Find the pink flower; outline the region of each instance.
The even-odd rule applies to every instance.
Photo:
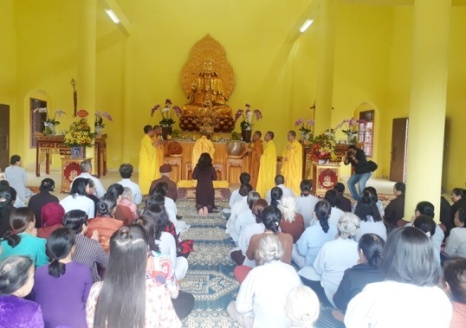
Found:
[[[260,110],[259,109],[255,109],[254,111],[254,115],[256,119],[257,120],[263,119],[262,118],[262,114]]]
[[[157,111],[160,106],[161,105],[155,105],[151,110],[151,117],[153,117],[154,113]]]
[[[174,108],[173,109],[175,113],[178,117],[180,117],[182,112],[180,107],[176,105],[172,107]]]
[[[235,114],[235,122],[242,116],[244,111],[241,109],[239,109]]]
[[[307,121],[307,123],[309,126],[313,126],[314,124],[314,120],[311,119]]]
[[[172,105],[172,103],[170,99],[166,99],[165,104],[166,105]]]
[[[304,121],[302,120],[304,119],[300,118],[293,124],[297,127],[298,127],[302,125]]]

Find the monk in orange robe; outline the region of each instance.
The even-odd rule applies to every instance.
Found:
[[[303,157],[303,151],[302,146],[296,139],[296,135],[295,131],[289,131],[287,135],[288,142],[286,146],[285,150],[283,154],[283,164],[281,172],[285,179],[285,186],[289,188],[294,192],[295,196],[300,196],[300,184],[302,179]]]
[[[194,170],[202,153],[209,153],[213,161],[215,150],[213,143],[208,139],[209,135],[208,131],[202,130],[200,131],[201,137],[197,139],[193,147],[192,152],[192,169]]]
[[[260,163],[260,159],[263,153],[263,146],[261,138],[261,131],[256,131],[253,136],[253,139],[249,147],[249,151],[251,155],[251,159],[249,167],[249,173],[251,177],[250,183],[254,190],[256,188],[258,179]]]
[[[260,164],[257,185],[255,190],[260,194],[262,198],[265,198],[266,192],[275,186],[275,181],[274,181],[276,174],[277,162],[277,158],[276,147],[273,140],[274,138],[274,134],[272,131],[268,131],[265,135],[264,139],[266,143],[264,151],[260,159]]]

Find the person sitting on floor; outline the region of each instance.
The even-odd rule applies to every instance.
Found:
[[[248,195],[252,190],[252,186],[248,184],[245,184],[240,187],[239,194],[242,198],[234,204],[231,210],[231,214],[226,224],[226,233],[231,234],[234,230],[234,229],[238,216],[245,211],[247,211],[249,208],[247,201],[247,197]]]
[[[252,267],[255,267],[255,261],[247,259],[246,254],[252,236],[264,232],[265,227],[262,221],[263,210],[267,207],[267,202],[263,199],[259,199],[254,203],[252,208],[252,212],[255,218],[255,222],[251,224],[246,225],[243,230],[242,230],[238,240],[238,247],[232,250],[230,254],[233,261],[238,265],[244,265]]]
[[[282,262],[282,257],[284,253],[281,242],[278,237],[272,234],[267,234],[260,238],[256,255],[256,259],[259,265],[250,271],[240,287],[236,301],[232,301],[227,307],[227,311],[230,317],[239,323],[242,327],[289,327],[289,322],[285,312],[285,303],[288,295],[293,288],[301,286],[301,282],[294,268],[290,265]]]
[[[32,301],[24,299],[31,291],[34,285],[34,264],[29,256],[10,256],[0,261],[0,307],[2,310],[2,314],[0,317],[0,327],[28,327],[43,328],[44,324],[42,311],[40,305]]]
[[[133,201],[133,197],[132,190],[128,187],[124,187],[124,192],[123,190],[122,198],[119,204],[120,206],[124,206],[130,209],[132,215],[132,219],[136,219],[139,215],[136,204]]]
[[[359,228],[360,220],[357,216],[351,213],[345,213],[340,219],[337,226],[339,235],[337,239],[326,242],[320,250],[314,262],[312,267],[305,266],[298,272],[304,284],[308,286],[314,290],[323,304],[329,304],[334,306],[333,297],[343,277],[345,270],[355,265],[359,258],[358,249],[358,245],[354,238]]]
[[[417,203],[414,216],[413,215],[410,222],[405,224],[410,226],[414,225],[416,219],[421,215],[425,215],[430,217],[434,220],[435,212],[434,214],[435,209],[432,203],[425,201]],[[435,251],[439,253],[441,252],[441,246],[444,239],[444,233],[440,227],[437,223],[435,226],[435,233],[431,234],[430,238],[434,247]]]
[[[451,199],[452,203],[452,204],[450,208],[450,216],[451,222],[454,226],[454,221],[455,215],[458,210],[458,209],[462,208],[466,209],[466,199],[465,190],[461,188],[453,188],[450,199]]]
[[[22,207],[13,210],[10,215],[9,219],[11,230],[7,231],[3,237],[2,235],[0,246],[1,251],[0,255],[0,259],[13,255],[27,255],[33,260],[35,267],[39,267],[48,263],[48,259],[45,248],[46,240],[42,238],[37,238],[36,233],[34,215],[32,211],[26,207]]]
[[[95,194],[98,198],[102,198],[106,192],[106,191],[102,184],[100,180],[92,175],[91,176],[92,169],[92,165],[90,160],[85,160],[80,163],[81,173],[73,181],[71,187],[73,186],[74,182],[77,178],[82,178],[89,179],[93,180],[95,187]]]
[[[344,213],[339,207],[338,209],[338,193],[336,190],[332,189],[330,190],[329,190],[325,193],[324,198],[326,200],[330,203],[331,207],[331,213],[329,219],[329,224],[336,226],[337,226],[339,220]]]
[[[75,262],[82,263],[88,266],[91,271],[94,282],[102,280],[99,273],[99,269],[104,270],[108,267],[108,255],[99,243],[98,231],[94,230],[91,238],[86,237],[86,233],[88,229],[88,218],[86,213],[81,210],[72,210],[65,214],[63,221],[63,225],[73,231],[75,235],[76,245],[75,250],[72,255],[72,260]]]
[[[407,226],[393,230],[388,236],[382,255],[380,268],[385,280],[367,285],[364,290],[354,297],[348,305],[344,321],[346,328],[375,327],[448,327],[452,316],[452,306],[446,294],[437,286],[440,280],[440,275],[429,238],[417,228]],[[386,310],[392,308],[396,304],[395,312]]]
[[[445,289],[451,300],[453,309],[451,322],[449,328],[462,328],[466,327],[466,258],[462,257],[454,257],[449,259],[444,263],[443,274],[443,284]]]
[[[433,242],[435,233],[436,231],[436,224],[432,217],[425,215],[420,214],[422,215],[417,216],[412,226],[413,226],[419,229],[424,232],[431,241],[432,242],[432,246],[434,249],[434,254],[440,271],[441,269],[441,260],[440,251],[436,249]]]
[[[32,295],[33,300],[41,305],[42,310],[46,327],[86,327],[86,317],[85,306],[90,289],[93,283],[91,272],[86,265],[72,261],[72,254],[75,248],[75,235],[70,229],[61,227],[52,233],[47,241],[47,253],[49,254],[51,261],[48,265],[37,268],[35,275],[35,282]]]
[[[63,207],[58,203],[48,203],[42,207],[41,213],[42,219],[42,226],[37,229],[37,236],[41,238],[47,239],[53,231],[63,226],[62,221],[63,223],[63,218],[65,214]]]
[[[293,243],[293,239],[291,235],[280,231],[280,226],[281,214],[279,210],[273,206],[269,206],[264,209],[262,216],[265,229],[263,233],[253,235],[250,240],[246,255],[249,260],[256,260],[256,266],[260,264],[255,256],[258,249],[261,238],[265,236],[273,234],[273,235],[277,236],[281,243],[283,251],[283,255],[281,259],[284,263],[291,264],[291,256]],[[235,268],[234,273],[237,280],[241,283],[251,269],[251,267],[242,265]]]
[[[454,222],[456,227],[451,230],[450,235],[446,242],[445,252],[446,252],[448,256],[453,257],[458,256],[466,258],[466,209],[460,208],[456,212]]]
[[[234,224],[233,230],[230,234],[230,236],[236,245],[238,245],[238,240],[245,226],[249,224],[253,224],[257,221],[252,211],[254,203],[260,199],[259,193],[252,191],[248,193],[247,199],[248,209],[239,214],[235,221],[235,226]]]
[[[173,268],[175,276],[178,281],[182,280],[186,275],[188,268],[188,262],[186,258],[182,256],[177,256],[177,250],[175,238],[168,232],[164,231],[164,229],[168,222],[168,217],[160,205],[154,205],[149,208],[150,214],[148,211],[143,215],[134,221],[134,223],[143,226],[149,236],[153,236],[153,241],[157,247],[159,252],[169,258]],[[149,244],[151,244],[152,240],[149,240]]]
[[[0,237],[4,236],[7,231],[11,230],[11,227],[9,221],[9,217],[12,210],[14,209],[12,195],[8,187],[7,189],[0,189]]]
[[[393,188],[393,192],[396,198],[390,201],[390,203],[386,206],[384,220],[390,230],[396,227],[405,225],[407,221],[401,221],[404,217],[405,194],[406,186],[403,182],[396,182]]]
[[[34,213],[36,221],[36,228],[40,228],[42,226],[41,211],[43,206],[49,203],[59,203],[59,199],[55,196],[50,193],[54,190],[55,184],[54,179],[46,178],[41,181],[40,188],[40,192],[34,195],[29,199],[28,206]]]
[[[280,227],[282,232],[291,234],[293,238],[293,243],[296,243],[301,236],[304,231],[304,223],[303,216],[296,212],[296,208],[295,197],[286,196],[281,198],[280,202],[278,207],[282,215],[281,220]]]
[[[280,188],[282,191],[282,196],[290,196],[295,197],[294,192],[289,188],[285,186],[285,179],[283,175],[277,175],[275,178],[275,183],[276,187]],[[272,202],[272,200],[271,191],[273,188],[269,190],[268,190],[265,198],[270,205]]]
[[[164,182],[167,186],[166,198],[167,197],[168,197],[175,202],[176,202],[178,192],[176,183],[170,179],[170,172],[172,172],[172,168],[170,164],[164,164],[160,166],[159,171],[161,174],[161,178],[157,179],[152,182],[150,187],[149,194],[151,194],[153,190],[157,187],[158,184]]]
[[[316,294],[312,289],[306,286],[299,286],[292,289],[288,295],[285,305],[285,313],[290,321],[291,328],[314,328],[314,325],[319,317],[320,311],[320,303]]]
[[[358,216],[361,220],[359,229],[355,239],[357,242],[365,233],[373,233],[378,235],[385,241],[387,237],[387,230],[384,224],[378,208],[372,197],[370,193],[366,190],[358,201],[355,210],[354,214]]]
[[[305,266],[312,266],[322,246],[328,241],[335,239],[337,232],[337,227],[328,223],[331,210],[331,206],[329,202],[325,200],[321,200],[316,204],[315,209],[314,216],[318,223],[315,224],[307,228],[293,247],[292,259],[299,269],[303,268]]]
[[[335,182],[333,189],[337,191],[337,196],[338,200],[337,203],[337,207],[343,211],[344,212],[351,212],[352,208],[351,201],[350,199],[344,196],[345,187],[343,183],[339,182],[337,182],[336,184]]]
[[[139,185],[131,180],[131,178],[133,171],[133,166],[130,164],[126,163],[120,165],[119,172],[122,179],[122,180],[118,182],[118,183],[124,187],[127,187],[131,189],[132,193],[132,200],[134,204],[138,205],[141,203],[142,199],[142,194]]]
[[[10,165],[5,170],[5,175],[8,182],[10,186],[16,190],[17,196],[23,203],[34,194],[30,189],[26,187],[27,178],[27,174],[25,169],[21,165],[21,157],[18,155],[13,155],[10,159]]]
[[[383,281],[384,277],[379,269],[383,249],[385,242],[379,235],[371,233],[363,235],[360,239],[358,245],[359,259],[358,264],[346,270],[337,290],[333,298],[336,307],[344,314],[351,299],[363,290],[366,285],[370,283]]]
[[[320,199],[311,194],[312,186],[312,180],[303,180],[300,185],[301,192],[300,196],[296,197],[296,212],[303,216],[304,224],[305,229],[314,223],[312,221],[315,209],[315,206]]]
[[[167,265],[158,257],[148,255],[149,246],[147,234],[141,226],[133,224],[121,228],[112,235],[110,242],[110,253],[109,266],[104,281],[95,283],[92,287],[86,305],[86,319],[88,327],[181,327],[182,325],[173,307],[171,298],[177,290],[175,285],[169,290],[167,286],[170,276],[168,272],[162,268]]]
[[[94,202],[90,198],[86,197],[86,187],[88,183],[88,178],[77,178],[73,181],[73,185],[71,187],[70,194],[60,201],[60,205],[64,208],[66,213],[72,210],[81,210],[85,211],[89,218],[94,218],[96,213]]]
[[[240,183],[240,187],[237,189],[233,190],[229,199],[229,208],[224,208],[222,211],[222,217],[226,219],[227,221],[231,216],[231,212],[233,207],[236,202],[241,200],[244,198],[239,193],[242,186],[246,184],[249,184],[251,178],[249,174],[250,173],[242,172],[239,177]]]
[[[116,231],[124,225],[123,221],[113,218],[114,213],[117,205],[117,202],[114,196],[110,193],[106,193],[103,198],[99,201],[98,206],[97,213],[97,217],[89,221],[88,229],[86,233],[87,237],[91,238],[95,230],[98,232],[99,242],[106,252],[110,251],[109,250],[110,244],[110,239],[114,232]],[[123,188],[120,184],[119,186]]]
[[[162,182],[153,192],[150,196],[146,203],[146,209],[151,205],[158,205],[163,206],[167,214],[169,219],[174,226],[176,230],[176,236],[188,230],[191,227],[184,221],[177,219],[176,213],[173,209],[173,206],[170,206],[171,203],[174,204],[172,200],[168,197],[164,197],[165,191],[161,186]],[[176,210],[176,205],[175,208]]]

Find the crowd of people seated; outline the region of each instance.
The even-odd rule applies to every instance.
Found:
[[[181,320],[191,313],[194,306],[194,298],[192,294],[179,290],[179,283],[185,276],[188,269],[188,255],[193,249],[193,240],[179,240],[179,233],[185,231],[190,227],[177,216],[177,207],[173,199],[167,196],[168,188],[167,179],[155,184],[145,203],[137,184],[131,181],[132,164],[121,164],[120,171],[122,180],[105,188],[99,180],[91,175],[92,167],[87,159],[81,163],[82,173],[73,180],[69,195],[60,200],[52,194],[56,182],[49,178],[42,180],[39,194],[25,196],[20,204],[16,203],[17,194],[8,179],[0,183],[0,289],[1,327],[181,327]],[[21,174],[21,183],[25,184],[20,159],[14,156],[7,178],[11,177],[11,172]],[[168,170],[165,165],[160,170]]]
[[[290,196],[291,190],[287,190],[283,176],[276,176],[276,186],[259,199],[257,193],[250,187],[247,172],[240,176],[240,187],[232,193],[230,201],[231,215],[223,215],[227,221],[227,232],[237,246],[231,252],[231,258],[237,265],[233,273],[241,284],[237,299],[228,306],[227,313],[243,327],[273,326],[268,320],[287,323],[279,327],[312,327],[319,313],[310,299],[306,307],[309,322],[292,325],[293,319],[289,314],[290,304],[299,307],[290,297],[296,293],[296,288],[303,288],[321,305],[333,308],[333,318],[345,323],[346,327],[415,327],[466,327],[466,207],[462,189],[455,188],[452,194],[453,205],[441,208],[439,224],[434,221],[435,213],[434,205],[427,201],[418,202],[412,217],[404,214],[405,183],[394,184],[394,197],[385,207],[374,187],[366,186],[357,201],[344,196],[344,184],[338,183],[320,199],[312,195],[312,180],[302,180],[300,195]],[[269,295],[270,289],[280,294],[277,299]],[[249,222],[239,226],[236,222]]]
[[[321,306],[332,307],[334,319],[344,321],[346,327],[466,327],[466,203],[466,193],[457,187],[451,192],[453,205],[440,208],[440,224],[435,223],[435,206],[429,201],[418,202],[412,217],[404,213],[405,183],[396,183],[394,187],[395,198],[384,207],[374,187],[365,187],[357,201],[346,198],[344,185],[338,183],[321,199],[312,195],[312,180],[302,180],[299,196],[286,186],[283,175],[276,175],[275,186],[262,195],[252,188],[249,174],[241,173],[239,188],[232,193],[229,211],[222,212],[226,219],[226,231],[236,246],[231,252],[231,258],[237,265],[233,273],[240,283],[237,298],[226,307],[228,315],[243,327],[314,327]],[[179,283],[189,271],[188,255],[193,249],[193,240],[180,240],[180,233],[191,228],[178,216],[175,193],[166,173],[170,171],[165,164],[159,169],[164,176],[152,184],[145,203],[136,183],[131,181],[132,165],[124,164],[119,168],[122,180],[105,188],[99,180],[91,175],[92,167],[88,161],[83,161],[81,175],[74,180],[69,195],[60,200],[51,194],[56,183],[50,178],[43,179],[37,195],[26,194],[23,200],[7,181],[0,181],[0,308],[4,309],[0,318],[0,326],[67,327],[181,327],[181,320],[189,315],[194,306],[194,296],[179,289]],[[199,198],[196,203],[199,214],[215,213],[217,208],[211,198],[204,203]],[[21,167],[20,158],[11,159],[14,173]]]

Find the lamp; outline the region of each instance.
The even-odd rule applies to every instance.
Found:
[[[114,10],[109,9],[105,9],[105,10],[107,14],[115,24],[119,24],[120,22],[120,21],[116,15],[113,11]]]
[[[299,31],[302,33],[306,31],[313,22],[313,20],[311,19],[307,19],[300,28]]]

